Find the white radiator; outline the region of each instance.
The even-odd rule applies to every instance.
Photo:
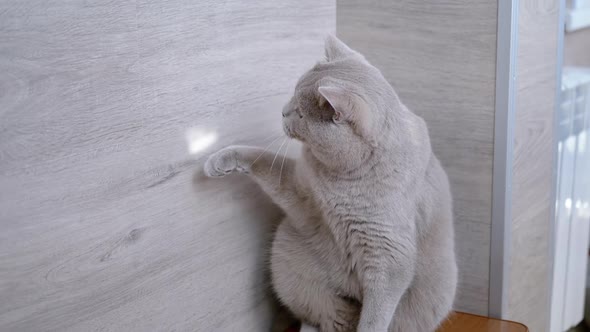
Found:
[[[555,241],[556,247],[553,276],[551,316],[551,332],[563,332],[576,325],[584,319],[584,298],[586,291],[586,272],[588,259],[590,232],[590,89],[590,68],[564,68],[562,82],[562,95],[561,106],[558,117],[559,124],[558,137],[557,187],[556,196],[556,228]]]

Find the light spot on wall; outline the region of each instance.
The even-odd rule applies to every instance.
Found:
[[[189,154],[194,155],[203,151],[209,147],[217,141],[218,137],[217,133],[212,130],[207,130],[199,128],[189,128],[186,132],[186,137],[188,148]]]

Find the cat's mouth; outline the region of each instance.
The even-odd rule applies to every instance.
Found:
[[[304,139],[293,130],[292,129],[287,123],[283,122],[283,131],[285,132],[286,136],[292,139],[295,139],[301,141],[299,142],[304,142]]]
[[[298,140],[302,142],[304,141],[301,137],[294,132],[286,125],[284,125],[283,128],[285,133],[287,137]]]
[[[297,138],[292,132],[290,128],[287,124],[283,124],[283,129],[286,135],[290,138]]]

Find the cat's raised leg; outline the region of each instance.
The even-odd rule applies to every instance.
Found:
[[[295,210],[299,210],[299,199],[296,193],[294,177],[294,160],[282,156],[278,156],[274,153],[266,151],[260,148],[245,146],[229,146],[211,155],[206,162],[204,168],[205,174],[210,177],[222,177],[233,172],[245,173],[255,180],[270,197],[289,214]]]

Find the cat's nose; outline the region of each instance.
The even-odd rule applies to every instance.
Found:
[[[282,116],[284,119],[286,116],[286,115],[283,111]]]

